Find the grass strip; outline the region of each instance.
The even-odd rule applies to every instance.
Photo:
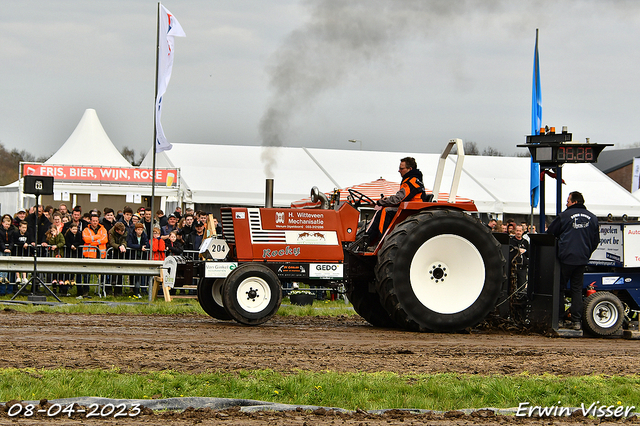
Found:
[[[293,375],[264,370],[217,373],[187,374],[171,371],[150,372],[139,374],[124,373],[117,369],[108,370],[26,369],[1,369],[0,374],[0,401],[52,399],[86,396],[131,399],[153,399],[191,396],[251,399],[289,404],[329,406],[350,409],[412,408],[438,410],[491,407],[502,408],[517,407],[520,402],[527,402],[531,405],[577,407],[599,401],[598,405],[632,405],[640,402],[640,376],[601,376],[561,377],[550,375],[483,376],[454,374],[416,375],[385,372],[377,373],[349,373],[297,371]]]
[[[60,298],[68,304],[54,305],[10,304],[0,304],[0,309],[12,309],[17,311],[30,313],[37,312],[55,312],[93,314],[120,314],[163,315],[188,315],[192,314],[207,315],[195,299],[181,299],[171,302],[166,302],[162,299],[147,304],[147,299],[133,299],[129,297],[122,297],[116,298],[112,297],[94,298],[90,302],[114,302],[135,303],[130,305],[123,304],[115,305],[110,305],[99,303],[82,303],[74,298]],[[279,316],[327,316],[356,315],[351,304],[346,304],[342,301],[315,301],[312,306],[301,306],[289,305],[289,299],[285,298],[278,312]],[[10,296],[0,297],[0,301],[8,300]]]

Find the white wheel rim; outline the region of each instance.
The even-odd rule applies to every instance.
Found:
[[[211,290],[214,301],[220,306],[224,306],[223,298],[222,293],[222,289],[224,284],[224,280],[222,279],[216,279],[213,285]]]
[[[268,305],[271,299],[271,291],[267,282],[263,279],[259,277],[249,277],[241,282],[237,289],[236,295],[236,299],[240,308],[249,313],[257,313],[263,311]]]
[[[416,252],[411,262],[410,273],[411,287],[418,300],[427,308],[435,312],[443,314],[452,314],[460,312],[472,305],[478,298],[484,288],[485,278],[485,268],[483,259],[477,248],[466,239],[454,234],[443,234],[427,240]]]
[[[616,323],[618,319],[618,311],[614,304],[608,301],[602,301],[597,304],[594,308],[593,313],[593,319],[597,326],[604,328],[608,328],[613,327]]]

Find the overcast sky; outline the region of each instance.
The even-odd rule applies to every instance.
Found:
[[[536,27],[539,31],[543,123],[559,128],[567,126],[576,139],[622,146],[640,141],[637,106],[640,99],[640,1],[566,1],[346,0],[168,0],[163,4],[175,15],[188,37],[176,39],[173,75],[163,102],[162,122],[168,141],[205,144],[270,145],[360,149],[348,139],[361,140],[363,149],[405,152],[440,152],[447,140],[456,137],[477,143],[481,150],[489,145],[511,156],[530,131],[532,69]],[[157,1],[145,0],[6,0],[2,2],[0,113],[0,142],[7,148],[25,149],[37,156],[53,154],[69,137],[87,107],[95,109],[109,137],[119,150],[126,146],[145,153],[152,145]]]

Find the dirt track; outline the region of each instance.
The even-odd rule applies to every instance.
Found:
[[[260,327],[247,327],[202,316],[147,316],[123,315],[28,314],[5,309],[0,312],[0,338],[3,343],[0,367],[69,368],[73,369],[118,367],[129,372],[169,369],[192,372],[269,368],[279,371],[291,371],[295,369],[346,371],[382,371],[426,373],[453,372],[476,374],[516,374],[526,371],[533,374],[549,373],[559,375],[613,374],[638,374],[640,365],[637,357],[640,342],[618,339],[562,339],[533,335],[513,335],[501,333],[443,334],[425,334],[373,328],[358,317],[333,318],[279,317]],[[194,416],[207,424],[303,424],[307,416],[300,413],[252,416],[237,413],[221,418],[205,413]],[[360,418],[314,417],[309,424],[378,424],[406,424],[419,418],[387,419],[371,419],[362,414]],[[456,424],[493,420],[476,418],[453,418],[431,417],[429,423]],[[124,424],[143,424],[158,416],[142,416],[135,419],[126,419]],[[20,424],[29,424],[29,419],[21,419]],[[11,419],[0,417],[1,424]]]

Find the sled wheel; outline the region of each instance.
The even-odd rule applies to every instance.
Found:
[[[222,279],[202,278],[198,285],[197,292],[198,300],[203,310],[211,317],[221,320],[231,320],[232,318],[226,311],[223,305],[222,290],[225,281]]]
[[[383,306],[377,293],[372,293],[368,291],[366,283],[356,286],[347,292],[347,297],[352,304],[355,312],[372,325],[377,327],[392,328],[397,328],[398,326],[391,318],[389,314]]]
[[[279,309],[282,299],[282,291],[279,279],[275,273],[266,266],[254,263],[245,263],[233,270],[225,280],[222,292],[223,305],[228,314],[237,322],[247,325],[259,325],[269,320]]]
[[[460,330],[477,325],[495,307],[502,284],[505,279],[505,262],[500,245],[491,234],[489,229],[471,216],[461,211],[447,210],[431,210],[422,212],[410,217],[394,228],[385,240],[379,253],[376,269],[378,289],[383,305],[397,324],[404,328],[423,331],[427,330],[447,332]]]
[[[583,322],[586,331],[593,335],[606,336],[613,334],[620,328],[624,319],[624,306],[617,296],[609,292],[601,291],[590,295],[586,300],[584,305]]]

